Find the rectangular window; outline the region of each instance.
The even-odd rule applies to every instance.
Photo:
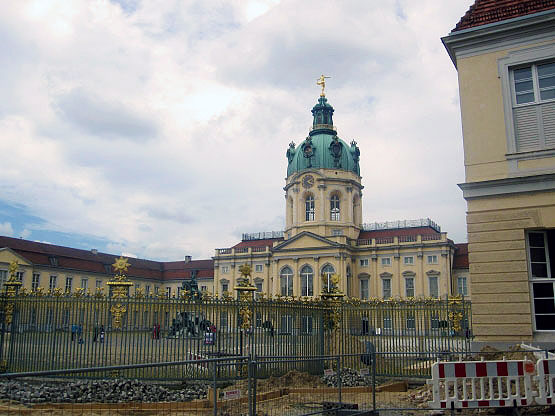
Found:
[[[228,292],[229,288],[228,283],[222,283],[222,293],[227,292]]]
[[[139,293],[140,289],[140,284],[135,284],[135,295],[137,295]]]
[[[438,264],[438,259],[437,255],[428,255],[427,258],[427,263],[430,264]]]
[[[154,294],[157,295],[159,294],[159,291],[160,287],[159,286],[155,286],[154,289]]]
[[[382,291],[383,297],[384,299],[388,299],[391,298],[391,279],[387,278],[382,278]]]
[[[207,292],[207,286],[203,286],[205,285],[201,286],[200,290],[202,291],[200,292]]]
[[[227,329],[228,327],[228,316],[227,312],[220,312],[220,328],[223,329]]]
[[[0,288],[3,288],[4,283],[7,281],[8,272],[5,270],[0,270]]]
[[[412,256],[407,256],[403,258],[403,260],[405,265],[413,265],[414,263],[414,257]]]
[[[537,64],[530,64],[526,66],[512,69],[511,74],[512,101],[517,152],[549,149],[555,147],[555,62]]]
[[[98,289],[102,287],[102,280],[96,280],[96,288]]]
[[[391,315],[387,314],[386,314],[383,319],[383,325],[384,329],[391,330],[392,328],[392,320]]]
[[[40,274],[38,273],[33,273],[32,281],[31,286],[31,290],[36,292],[40,284]]]
[[[430,276],[428,277],[429,283],[429,293],[430,297],[435,298],[439,298],[438,276]]]
[[[150,295],[151,290],[151,286],[149,285],[145,285],[145,295],[148,296]]]
[[[177,297],[180,298],[182,297],[182,291],[183,291],[182,287],[178,287],[177,290]]]
[[[24,273],[23,271],[19,271],[17,272],[16,273],[16,277],[19,282],[23,282]]]
[[[256,292],[261,293],[263,290],[263,283],[261,282],[256,282],[255,284],[256,288]]]
[[[405,278],[405,293],[407,298],[410,298],[414,297],[414,278],[410,277],[406,277],[408,278]]]
[[[369,263],[369,259],[360,259],[360,266],[363,267],[368,267]]]
[[[263,272],[263,265],[259,264],[255,265],[255,272]]]
[[[280,333],[283,334],[290,334],[292,333],[293,323],[293,316],[287,315],[283,315],[282,317],[281,315],[281,320]]]
[[[382,266],[390,266],[391,264],[391,258],[389,257],[383,257],[382,256],[381,261]]]
[[[57,284],[57,276],[53,275],[51,275],[49,281],[49,290],[54,290],[56,288]]]
[[[71,277],[66,277],[65,287],[65,291],[66,293],[70,293],[72,290],[72,284],[73,278]]]
[[[409,329],[416,329],[415,317],[413,314],[409,314],[407,315],[406,324],[406,328]]]
[[[226,274],[229,273],[229,266],[222,266],[221,269],[222,274]]]
[[[529,273],[532,284],[534,314],[536,331],[551,331],[555,330],[555,281],[553,278],[553,271],[555,268],[555,228],[550,230],[534,231],[529,231],[527,237],[528,265]]]
[[[332,236],[339,236],[343,235],[343,231],[340,229],[333,229],[332,232]]]
[[[81,288],[86,292],[88,289],[88,279],[86,278],[82,278],[81,281]]]
[[[361,299],[368,300],[369,298],[369,282],[367,279],[364,279],[360,280],[360,295]]]
[[[431,316],[431,328],[434,329],[439,329],[439,315],[435,314]]]
[[[468,295],[467,286],[467,278],[465,277],[458,277],[457,280],[457,293],[462,296],[466,296]]]
[[[171,287],[167,287],[166,290],[166,297],[169,298],[171,297]]]

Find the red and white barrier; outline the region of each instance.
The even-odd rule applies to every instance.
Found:
[[[555,359],[538,359],[536,366],[537,375],[536,377],[538,390],[538,394],[535,400],[538,405],[550,405],[555,404],[554,377],[555,379]]]
[[[432,385],[433,401],[429,402],[430,407],[434,409],[503,407],[528,406],[532,403],[533,395],[531,385],[531,377],[535,369],[534,362],[526,360],[506,361],[497,361],[445,362],[437,362],[432,365],[432,379],[426,382]]]

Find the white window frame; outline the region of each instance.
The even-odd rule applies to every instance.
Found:
[[[381,265],[387,267],[391,266],[391,257],[382,257],[381,260]]]
[[[457,291],[458,295],[464,296],[468,296],[467,276],[458,276],[457,279]]]
[[[23,280],[25,272],[23,271],[17,271],[16,273],[16,277],[18,281],[23,282]]]
[[[330,220],[333,221],[340,221],[340,200],[339,196],[335,194],[331,196],[330,201]]]
[[[255,267],[255,272],[263,272],[263,265],[261,264],[256,264]]]
[[[369,279],[360,279],[360,298],[364,300],[368,300],[370,295],[370,292]],[[365,288],[363,287],[366,286]]]
[[[228,274],[229,272],[229,266],[221,266],[221,273],[224,274]]]
[[[539,103],[515,105],[514,94],[514,86],[512,74],[512,70],[529,65],[548,62],[552,62],[555,56],[555,44],[550,44],[508,52],[506,57],[498,59],[498,73],[501,80],[504,111],[505,126],[508,154],[508,159],[518,158],[517,159],[555,154],[555,148],[545,148],[545,142],[542,149],[541,143],[543,139],[543,134],[540,140],[540,149],[536,151],[519,152],[517,148],[516,136],[514,124],[514,115],[513,108],[528,105],[538,105]],[[536,94],[535,98],[540,98]]]
[[[36,291],[38,288],[40,284],[40,273],[33,273],[32,277],[31,288],[32,291]]]
[[[81,278],[81,288],[86,291],[88,288],[88,278]]]
[[[369,259],[360,259],[360,267],[368,267],[369,265]]]
[[[313,195],[312,194],[308,194],[305,199],[305,221],[315,221],[315,200]]]
[[[70,294],[73,288],[73,277],[71,276],[66,276],[65,283],[65,292]]]
[[[280,279],[280,292],[281,296],[293,296],[293,270],[290,266],[286,266],[281,269],[279,277]],[[290,272],[285,272],[287,268]],[[282,283],[285,282],[285,287]]]
[[[166,296],[167,298],[171,298],[171,287],[166,287]]]
[[[304,265],[301,269],[300,273],[301,283],[301,292],[300,296],[314,296],[314,269],[308,265]]]
[[[415,281],[414,277],[405,277],[405,294],[407,298],[414,298],[415,296]]]
[[[382,278],[382,295],[383,299],[388,299],[392,297],[392,291],[391,278]],[[387,280],[387,284],[386,286],[386,282]],[[387,288],[385,287],[388,286]]]
[[[437,299],[440,295],[439,290],[439,276],[435,275],[431,276],[428,276],[428,286],[430,297]],[[436,282],[434,283],[432,285],[432,282]],[[437,293],[432,293],[435,292]]]
[[[403,260],[404,265],[414,265],[414,256],[405,256],[404,255]]]
[[[6,270],[0,270],[0,288],[3,288],[4,284],[8,279],[8,271]]]
[[[49,290],[54,290],[57,286],[57,275],[50,275],[49,280]]]
[[[427,255],[427,264],[438,264],[438,256],[434,254],[435,255]]]
[[[96,289],[100,289],[102,286],[102,280],[96,280],[95,285],[96,285]]]

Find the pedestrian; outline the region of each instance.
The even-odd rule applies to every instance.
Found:
[[[82,332],[83,328],[82,324],[80,323],[77,330],[77,334],[78,342],[79,344],[83,344]]]
[[[71,329],[71,341],[74,342],[76,336],[77,330],[77,326],[76,324],[72,324]]]
[[[104,342],[105,332],[104,327],[102,324],[100,327],[100,343],[103,343]]]
[[[156,327],[156,339],[160,339],[160,324],[157,324]]]

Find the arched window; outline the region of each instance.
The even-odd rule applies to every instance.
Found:
[[[290,267],[286,266],[281,270],[280,275],[280,280],[281,296],[293,296],[293,273]]]
[[[305,203],[305,212],[306,216],[305,217],[306,221],[314,221],[315,217],[315,209],[314,198],[313,196],[309,194],[306,198]]]
[[[322,268],[322,275],[324,278],[324,286],[325,286],[330,290],[332,289],[334,285],[331,281],[331,277],[335,272],[335,270],[332,265],[328,264]]]
[[[340,200],[338,195],[334,195],[331,197],[330,204],[330,219],[333,221],[339,221],[340,219]]]
[[[301,296],[313,296],[313,269],[307,265],[302,268],[300,273],[301,279]]]

